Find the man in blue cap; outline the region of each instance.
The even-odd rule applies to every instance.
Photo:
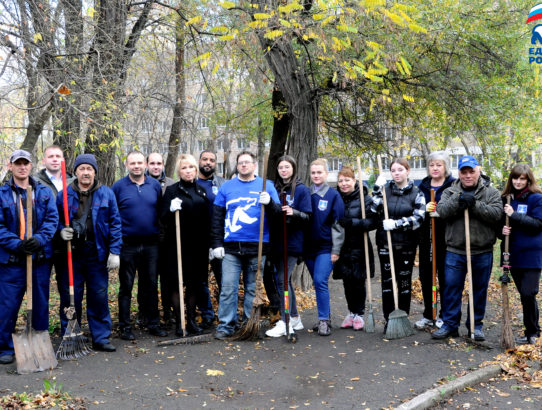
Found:
[[[12,334],[15,330],[18,312],[26,289],[26,255],[32,255],[33,309],[32,328],[39,331],[48,330],[48,309],[50,274],[50,259],[52,255],[51,241],[57,227],[58,216],[53,193],[50,188],[40,184],[29,175],[32,169],[32,158],[30,153],[24,150],[17,150],[12,153],[8,167],[12,174],[12,178],[0,188],[0,201],[3,205],[0,209],[0,364],[8,364],[14,361],[14,353]],[[26,200],[26,190],[28,186],[32,187],[33,205],[32,235],[28,235]]]
[[[87,309],[87,316],[94,349],[111,353],[117,349],[110,343],[112,326],[108,303],[108,270],[119,268],[122,240],[121,219],[113,191],[99,182],[97,178],[98,168],[95,157],[91,154],[82,154],[77,156],[74,165],[74,173],[76,178],[67,188],[68,203],[70,226],[65,226],[63,216],[59,226],[61,239],[71,241],[73,256],[73,270],[76,312],[78,321],[81,322],[82,310],[82,300],[86,285]],[[61,302],[60,307],[61,327],[64,334],[68,320],[63,310],[69,305],[68,269],[66,265],[58,276]],[[57,204],[60,216],[64,214],[63,198],[60,193],[57,198]]]
[[[445,262],[445,285],[446,291],[442,296],[442,312],[443,326],[432,334],[433,339],[444,339],[450,336],[457,336],[461,318],[461,308],[462,296],[467,268],[465,221],[465,209],[469,210],[470,238],[474,307],[474,340],[485,341],[485,336],[482,330],[487,298],[487,293],[493,261],[493,246],[496,240],[495,224],[501,219],[503,208],[499,191],[491,186],[489,178],[481,174],[481,169],[476,159],[468,154],[460,158],[458,166],[459,170],[459,178],[442,195],[441,199],[436,206],[436,212],[446,223],[446,240],[447,250]],[[466,327],[470,329],[470,318],[467,318]],[[427,207],[433,207],[431,202]]]

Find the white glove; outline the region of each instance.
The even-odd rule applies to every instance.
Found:
[[[435,211],[431,212],[429,212],[430,217],[434,218],[438,218],[439,216],[439,214]]]
[[[384,230],[389,231],[393,230],[397,228],[396,223],[396,221],[392,219],[387,219],[383,220],[383,226]]]
[[[225,252],[224,247],[219,247],[212,250],[213,257],[220,260],[224,258],[225,254]]]
[[[177,210],[181,210],[182,206],[182,200],[179,198],[175,198],[171,200],[170,207],[170,211],[172,212],[176,212]]]
[[[209,248],[208,258],[210,262],[211,261],[215,258],[213,253],[213,249],[211,248]]]
[[[270,203],[271,198],[268,192],[265,191],[260,193],[259,202],[264,205],[266,205]]]
[[[120,259],[119,255],[114,254],[110,253],[107,262],[107,269],[110,270],[116,269],[119,267],[120,263]]]
[[[73,239],[74,233],[74,229],[70,227],[65,227],[60,231],[60,235],[62,239],[66,241],[70,241]]]
[[[380,175],[375,182],[375,184],[374,185],[379,187],[382,188],[387,182],[386,178],[382,175]]]

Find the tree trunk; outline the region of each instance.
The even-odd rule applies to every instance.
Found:
[[[275,171],[278,166],[278,158],[286,153],[286,146],[290,124],[290,116],[288,115],[283,95],[278,88],[274,87],[272,95],[273,119],[273,124],[272,137],[270,146],[269,163],[267,175],[268,179],[274,179]]]
[[[178,15],[176,26],[176,31],[175,35],[176,39],[175,66],[175,102],[172,125],[168,145],[168,154],[165,169],[166,175],[173,178],[175,171],[175,166],[179,151],[182,125],[184,120],[185,102],[185,80],[184,67],[185,39],[184,22]]]

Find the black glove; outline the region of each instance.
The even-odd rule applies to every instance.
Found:
[[[25,240],[23,249],[26,254],[32,254],[36,252],[41,248],[41,245],[35,236]]]
[[[462,210],[473,207],[476,201],[475,196],[473,192],[463,192],[460,194],[459,201],[459,208]]]
[[[346,229],[347,228],[352,227],[353,223],[353,221],[351,218],[347,218],[343,217],[338,220],[339,225]]]

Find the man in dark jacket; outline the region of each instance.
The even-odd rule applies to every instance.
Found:
[[[475,158],[471,156],[463,156],[459,162],[459,180],[455,181],[449,188],[442,193],[441,199],[436,206],[436,211],[446,224],[446,240],[447,250],[445,264],[445,290],[441,303],[443,326],[431,335],[436,339],[442,339],[452,336],[457,336],[461,317],[461,301],[467,269],[465,219],[465,210],[468,210],[470,229],[470,239],[473,286],[475,330],[474,335],[475,340],[482,341],[486,339],[482,329],[487,297],[487,293],[493,260],[493,246],[496,240],[495,224],[500,220],[503,212],[502,204],[499,191],[490,186],[488,178],[481,175],[481,170]],[[470,317],[465,324],[469,330]]]
[[[42,161],[44,168],[36,174],[35,179],[40,183],[48,187],[53,191],[55,198],[62,189],[62,182],[61,163],[64,158],[62,150],[58,145],[51,145],[45,149]],[[72,176],[68,175],[67,182],[68,186],[74,179]]]
[[[157,273],[159,233],[158,215],[161,204],[161,188],[157,180],[145,175],[146,162],[142,152],[130,152],[127,157],[125,163],[129,174],[115,183],[112,188],[116,198],[122,222],[123,244],[120,260],[119,277],[120,282],[119,295],[119,317],[120,337],[125,340],[134,340],[135,336],[132,331],[130,318],[132,290],[137,270],[139,277],[138,287],[145,288],[145,299],[138,305],[147,326],[148,332],[152,335],[163,337],[167,336],[167,332],[159,327],[158,294],[157,284],[158,278]]]
[[[266,182],[266,190],[262,192],[263,178],[255,176],[256,160],[255,155],[247,151],[243,151],[237,155],[237,166],[238,176],[227,182],[221,187],[215,200],[213,214],[211,236],[212,253],[215,259],[222,259],[222,286],[218,310],[219,322],[215,338],[223,340],[231,336],[234,332],[237,320],[238,289],[241,270],[243,274],[245,290],[244,303],[244,318],[249,318],[256,291],[256,280],[259,233],[259,227],[261,204],[267,207],[264,222],[263,244],[265,253],[269,244],[268,212],[277,214],[281,212],[281,208],[278,195],[271,181]],[[262,258],[262,267],[266,258]]]
[[[112,326],[108,303],[108,270],[118,269],[122,242],[121,221],[114,194],[110,188],[102,185],[97,179],[98,169],[95,157],[91,154],[81,154],[75,159],[74,168],[75,180],[67,187],[68,205],[70,226],[65,226],[63,217],[59,225],[61,238],[66,241],[71,241],[73,256],[73,274],[77,320],[81,323],[83,294],[86,286],[87,308],[87,316],[94,349],[109,352],[117,350],[110,342]],[[67,266],[65,266],[58,278],[61,299],[60,310],[62,333],[64,333],[68,322],[64,309],[69,306],[69,279]],[[60,194],[57,198],[57,206],[61,216],[64,212],[63,198]]]
[[[198,165],[199,171],[196,183],[205,189],[209,201],[210,207],[209,211],[212,219],[213,204],[219,189],[225,182],[224,178],[216,174],[216,163],[217,161],[216,154],[208,150],[204,150],[200,154]],[[205,329],[211,327],[214,323],[214,313],[210,297],[208,283],[208,277],[204,284],[206,291],[206,300],[198,301],[198,307],[201,311],[202,317],[201,327]],[[219,292],[221,288],[222,266],[222,260],[211,258],[210,264],[217,283]]]
[[[164,194],[166,188],[176,182],[171,178],[166,176],[164,169],[164,163],[162,155],[158,153],[152,153],[147,156],[147,166],[146,175],[150,176],[156,179],[161,185],[162,195]]]
[[[49,261],[52,255],[51,240],[56,230],[58,219],[53,192],[48,188],[37,183],[30,175],[32,164],[31,154],[23,150],[16,150],[10,157],[9,169],[12,173],[12,178],[0,188],[0,201],[2,205],[0,212],[0,364],[8,364],[14,361],[14,352],[12,334],[15,330],[17,316],[26,288],[26,255],[32,255],[33,309],[32,328],[39,331],[48,330],[50,266]],[[32,186],[33,208],[32,236],[25,234],[28,230],[26,224],[26,190],[27,186]]]

